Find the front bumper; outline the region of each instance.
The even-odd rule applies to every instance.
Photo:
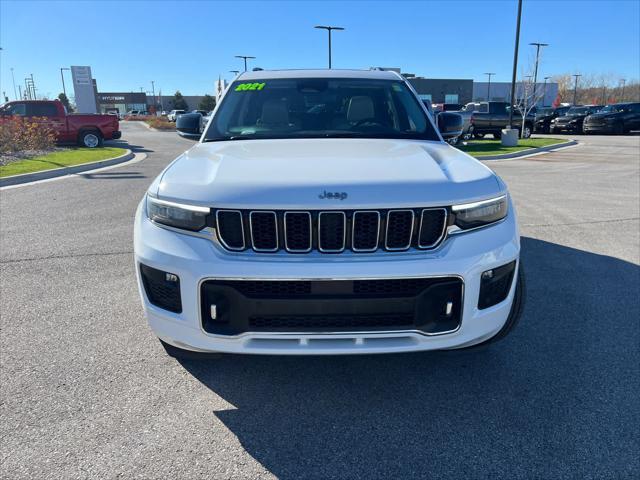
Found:
[[[386,252],[367,254],[323,254],[316,252],[298,255],[285,253],[259,254],[249,252],[233,253],[226,251],[214,240],[185,235],[159,227],[148,220],[141,207],[136,214],[134,240],[136,268],[140,293],[149,325],[160,339],[177,347],[191,351],[261,354],[340,354],[401,352],[458,348],[474,345],[492,337],[502,328],[508,318],[515,290],[514,280],[505,300],[489,308],[478,310],[481,273],[519,259],[520,244],[514,210],[511,204],[510,213],[504,221],[490,227],[449,237],[440,247],[433,251]],[[341,330],[328,332],[325,328],[319,333],[251,331],[228,335],[210,333],[203,326],[201,306],[201,285],[208,280],[340,280],[442,278],[461,278],[464,287],[459,324],[455,330],[431,334],[416,329],[356,331]],[[173,313],[151,304],[141,284],[140,264],[176,274],[180,278],[181,313]]]
[[[583,128],[584,133],[613,133],[615,130],[615,123],[598,124],[596,125],[584,123]]]
[[[550,128],[551,132],[569,132],[573,133],[582,131],[582,124],[572,124],[568,123],[564,124],[559,124],[551,124]]]

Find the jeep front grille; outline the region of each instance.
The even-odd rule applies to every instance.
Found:
[[[217,210],[215,214],[217,235],[222,245],[228,250],[239,251],[250,249],[262,253],[275,252],[282,250],[291,253],[307,253],[315,250],[326,254],[337,254],[347,250],[358,253],[374,252],[380,249],[388,251],[405,251],[411,248],[422,249],[433,249],[441,243],[445,235],[448,217],[446,208],[330,211]]]

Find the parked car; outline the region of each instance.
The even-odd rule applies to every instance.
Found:
[[[171,356],[189,356],[189,351],[264,354],[363,354],[463,348],[494,341],[511,331],[521,312],[524,289],[516,215],[505,183],[490,169],[467,154],[444,143],[438,133],[461,127],[459,114],[440,112],[435,124],[406,79],[392,71],[298,70],[243,72],[232,82],[199,142],[168,165],[151,184],[136,213],[134,231],[135,270],[147,320]],[[196,114],[186,114],[191,123],[178,127],[194,131],[200,127]]]
[[[596,105],[587,105],[583,106],[571,106],[563,116],[559,116],[550,122],[550,133],[560,133],[564,132],[577,133],[583,133],[583,122],[586,117],[601,110],[602,106]]]
[[[43,123],[51,127],[56,132],[58,143],[76,143],[83,147],[93,148],[102,146],[104,140],[117,139],[121,137],[118,116],[110,114],[67,114],[65,107],[59,100],[48,101],[42,100],[33,100],[29,101],[13,101],[0,106],[0,122],[7,122],[13,117],[25,117],[32,121]]]
[[[509,111],[511,107],[508,102],[493,102],[480,102],[481,109],[473,113],[470,119],[471,124],[470,131],[475,136],[488,134],[492,134],[497,139],[501,138],[501,131],[507,127],[509,123]],[[524,120],[524,133],[522,130],[523,119],[520,111],[516,109],[513,113],[513,127],[518,129],[518,134],[528,139],[533,131],[534,119],[533,115],[528,114]]]
[[[206,116],[208,112],[205,110],[192,110],[191,114],[192,113],[198,113],[202,115],[202,116]]]
[[[185,112],[185,110],[171,110],[169,114],[167,116],[167,120],[171,122],[175,122],[178,115],[186,113]]]
[[[549,133],[550,129],[551,121],[556,118],[565,115],[567,111],[572,107],[568,106],[561,106],[556,108],[552,107],[544,107],[539,110],[535,115],[534,132],[539,133]]]
[[[136,117],[141,115],[141,111],[137,110],[131,110],[125,113],[125,117]]]
[[[433,109],[434,112],[438,113],[444,111],[455,111],[455,112],[459,111],[463,108],[463,104],[451,103],[437,103],[439,104],[434,104],[432,105]]]
[[[584,120],[583,129],[585,134],[596,133],[610,133],[621,134],[626,133],[632,130],[640,130],[640,103],[619,103],[605,106],[597,113],[590,115]]]

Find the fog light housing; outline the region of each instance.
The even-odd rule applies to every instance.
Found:
[[[479,298],[478,303],[478,309],[484,309],[490,307],[504,301],[507,297],[511,288],[517,261],[513,261],[508,264],[485,271],[481,275],[481,281]]]
[[[177,275],[140,264],[141,279],[147,297],[150,303],[160,308],[176,313],[181,313],[182,309],[180,289],[180,280]]]

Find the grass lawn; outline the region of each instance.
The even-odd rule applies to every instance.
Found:
[[[473,156],[478,157],[511,153],[529,149],[547,146],[566,142],[566,140],[553,138],[530,138],[528,139],[520,139],[517,146],[513,147],[503,147],[500,140],[475,140],[467,142],[467,145],[460,145],[456,147],[466,152]]]
[[[75,148],[63,151],[54,152],[50,154],[10,163],[7,165],[0,166],[0,177],[4,177],[64,167],[71,166],[108,159],[120,156],[124,154],[126,150],[121,148],[105,147],[103,148]]]

